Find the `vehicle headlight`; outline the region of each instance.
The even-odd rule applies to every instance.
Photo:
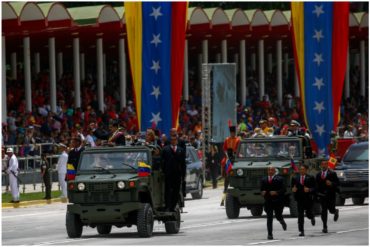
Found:
[[[338,171],[336,172],[338,177],[339,178],[344,179],[345,177],[345,172],[343,171]]]
[[[119,181],[118,183],[117,181],[117,187],[120,189],[124,189],[125,187],[125,183],[123,181]]]
[[[238,176],[242,176],[243,174],[243,169],[239,169],[241,168],[237,169],[237,174]]]
[[[85,190],[85,184],[83,183],[78,183],[78,186],[77,187],[79,191],[81,191]]]

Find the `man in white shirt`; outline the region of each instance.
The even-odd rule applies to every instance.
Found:
[[[18,161],[14,153],[13,148],[8,148],[7,150],[7,154],[9,158],[8,162],[8,166],[6,171],[9,176],[9,182],[13,200],[10,202],[19,203],[19,198],[18,179]]]
[[[58,180],[61,188],[62,193],[61,198],[67,198],[67,184],[65,180],[66,175],[67,171],[67,167],[68,155],[66,151],[67,150],[67,146],[63,144],[61,144],[59,145],[62,152],[59,157],[57,165],[58,176]]]

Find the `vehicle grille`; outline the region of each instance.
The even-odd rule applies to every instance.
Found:
[[[359,181],[368,180],[369,173],[368,170],[348,170],[345,172],[345,176],[347,180],[355,181]]]
[[[267,169],[243,169],[244,175],[240,177],[235,176],[231,181],[231,186],[239,188],[250,188],[259,189],[260,187],[260,182],[262,178],[262,177],[267,176]]]
[[[88,183],[87,186],[87,191],[90,192],[108,192],[113,191],[114,185],[113,183]]]

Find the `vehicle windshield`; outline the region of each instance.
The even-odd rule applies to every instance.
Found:
[[[100,152],[102,153],[82,153],[81,160],[79,168],[80,171],[95,170],[106,170],[123,169],[127,169],[135,171],[138,167],[138,162],[143,162],[148,164],[148,156],[146,152],[114,152],[106,153]]]
[[[358,146],[356,147],[352,147],[346,154],[343,160],[345,162],[368,162],[369,155],[368,150],[368,146]]]
[[[242,142],[240,146],[238,158],[256,158],[279,159],[285,159],[296,158],[300,159],[302,156],[302,152],[301,147],[299,141],[267,141],[262,142],[262,141],[254,142]]]

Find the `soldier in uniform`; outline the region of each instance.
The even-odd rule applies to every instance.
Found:
[[[318,172],[316,176],[317,190],[317,195],[320,202],[322,211],[321,213],[321,217],[323,224],[323,228],[322,233],[328,233],[327,226],[327,220],[328,210],[332,214],[334,214],[334,221],[337,221],[339,217],[339,210],[335,208],[336,196],[336,192],[338,191],[339,181],[336,172],[328,168],[328,162],[322,162],[321,167],[322,171]]]
[[[46,197],[42,198],[48,200],[51,199],[51,167],[49,162],[48,161],[45,153],[42,153],[41,158],[41,176],[42,176],[45,187],[45,196]]]
[[[306,210],[306,216],[311,220],[311,224],[315,226],[315,218],[313,212],[313,208],[315,188],[315,179],[312,175],[307,174],[308,166],[302,163],[299,170],[299,174],[297,174],[293,177],[291,182],[292,192],[294,193],[294,197],[297,202],[298,212],[298,229],[300,233],[299,236],[304,236],[304,213]]]
[[[262,178],[261,185],[261,194],[265,200],[264,209],[267,215],[267,219],[268,239],[270,240],[274,238],[272,233],[273,229],[273,217],[274,211],[276,218],[281,224],[284,231],[288,228],[283,218],[282,214],[284,207],[284,195],[286,190],[283,179],[278,175],[276,175],[276,168],[270,165],[267,169],[268,176]]]
[[[8,161],[8,166],[6,170],[6,172],[9,176],[9,182],[12,195],[12,201],[10,202],[19,203],[19,199],[20,195],[19,196],[18,179],[18,162],[17,158],[14,153],[13,148],[7,148],[7,154],[9,158]]]
[[[230,126],[229,128],[230,132],[230,136],[226,138],[223,145],[223,149],[225,156],[222,162],[221,161],[222,169],[222,174],[224,178],[224,188],[222,200],[220,205],[223,206],[224,204],[225,198],[229,183],[227,172],[225,170],[225,166],[227,159],[234,158],[236,155],[237,150],[240,143],[240,139],[236,135],[236,127],[234,126]]]
[[[181,185],[184,180],[185,182],[186,175],[185,150],[178,145],[178,140],[176,135],[170,135],[170,145],[165,146],[162,152],[162,169],[164,173],[165,177],[165,203],[167,211],[174,211],[177,203],[179,199]]]
[[[67,169],[68,153],[66,152],[67,148],[68,147],[63,144],[60,144],[59,146],[62,152],[59,157],[58,160],[57,167],[58,175],[58,179],[61,189],[62,193],[61,198],[67,198],[67,185],[65,180],[66,172],[67,174]]]

